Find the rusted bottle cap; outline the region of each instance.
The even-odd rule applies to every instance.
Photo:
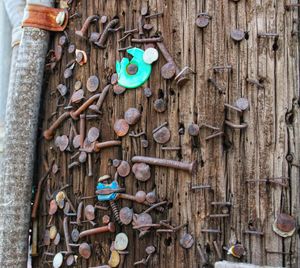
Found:
[[[117,168],[117,170],[118,174],[122,177],[126,177],[130,174],[131,168],[128,162],[123,160],[122,160],[120,164]]]
[[[113,268],[118,266],[120,262],[120,258],[119,254],[116,250],[112,250],[114,251],[111,251],[111,255],[109,260],[108,262],[109,266]]]
[[[49,236],[51,240],[55,239],[55,238],[57,234],[57,229],[55,225],[54,225],[50,227],[49,232]]]
[[[162,66],[161,70],[161,74],[164,79],[170,79],[175,76],[176,71],[176,67],[174,63],[169,62],[167,63],[166,64]]]
[[[89,259],[91,255],[91,247],[88,245],[90,244],[88,244],[84,242],[85,243],[81,243],[79,247],[79,254],[85,259]]]
[[[93,75],[89,77],[87,81],[87,85],[86,85],[89,92],[94,92],[98,89],[99,85],[99,80],[97,76]]]
[[[192,235],[188,233],[187,233],[183,235],[180,240],[180,244],[183,248],[188,249],[192,247],[194,243],[194,239]]]
[[[58,268],[62,266],[63,262],[63,254],[59,252],[59,253],[56,254],[53,259],[53,268]]]
[[[161,113],[165,112],[167,108],[167,104],[165,100],[161,98],[160,98],[156,100],[155,100],[154,104],[154,108],[157,112]]]
[[[119,215],[120,219],[121,222],[125,225],[127,225],[131,223],[132,222],[133,214],[133,210],[127,207],[123,207],[120,211]]]
[[[141,203],[145,202],[146,198],[146,193],[143,191],[138,191],[135,195],[136,202]]]
[[[93,205],[87,205],[84,210],[84,213],[87,220],[92,221],[95,219],[95,209]]]
[[[133,125],[137,123],[141,117],[141,114],[139,110],[135,108],[130,108],[125,112],[124,117],[125,121],[130,125]]]
[[[156,142],[160,144],[164,144],[168,142],[170,139],[171,135],[170,130],[166,127],[162,127],[153,134],[153,138]]]
[[[126,249],[128,245],[128,238],[126,234],[124,233],[120,233],[116,235],[115,240],[114,246],[116,250],[121,251]]]
[[[95,141],[99,138],[100,133],[99,129],[95,127],[91,127],[88,132],[87,137],[89,142],[91,143]]]
[[[74,228],[71,233],[71,238],[74,243],[77,243],[78,242],[80,233],[79,232],[77,228]]]
[[[132,168],[132,170],[137,180],[142,181],[147,181],[151,176],[150,166],[144,163],[135,163]]]
[[[114,93],[118,95],[119,95],[125,92],[126,88],[121,86],[117,84],[115,84],[113,88]]]
[[[230,34],[231,38],[235,41],[239,42],[243,40],[245,37],[245,32],[241,30],[237,29],[233,30],[232,30]]]
[[[114,130],[118,137],[122,137],[126,135],[127,134],[129,130],[129,126],[127,122],[123,119],[120,119],[116,121],[114,125]]]
[[[275,220],[274,224],[273,225],[273,231],[282,237],[287,237],[292,236],[296,229],[296,222],[295,218],[285,213],[280,213]]]
[[[190,136],[198,136],[199,134],[200,129],[198,125],[193,123],[191,124],[190,124],[188,128],[188,132]]]

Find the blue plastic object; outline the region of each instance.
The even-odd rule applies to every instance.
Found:
[[[129,48],[131,49],[127,49],[127,53],[133,56],[133,57],[129,62],[129,59],[125,57],[121,60],[121,64],[118,60],[116,63],[116,71],[118,75],[118,84],[123,87],[132,89],[140,86],[144,84],[148,79],[151,73],[152,68],[151,64],[148,64],[143,61],[143,56],[144,52],[142,49],[136,48]],[[137,73],[136,73],[132,75],[127,72],[127,66],[130,64],[134,64],[138,67]]]
[[[112,189],[114,190],[119,188],[117,181],[113,181],[112,183],[108,184],[98,183],[96,189],[99,190],[108,189]],[[111,193],[113,194],[102,195],[97,195],[98,201],[108,201],[115,200],[117,196],[117,193]]]

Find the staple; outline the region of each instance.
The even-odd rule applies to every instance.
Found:
[[[231,215],[229,214],[210,214],[209,217],[212,218],[221,218],[228,217]]]
[[[192,186],[191,184],[191,190],[195,190],[206,189],[211,189],[211,185],[196,185]]]
[[[247,78],[246,80],[248,83],[256,85],[258,88],[262,88],[263,90],[264,86],[264,85],[259,82],[258,80]]]
[[[204,233],[214,233],[221,234],[222,232],[220,230],[216,229],[201,229],[201,232]]]
[[[230,65],[227,65],[223,66],[214,66],[213,68],[214,72],[218,72],[226,70],[231,71],[232,71],[232,66]]]
[[[119,52],[126,51],[126,50],[134,47],[131,46],[126,46],[128,47],[119,48],[118,50]]]
[[[260,38],[269,38],[267,37],[273,38],[271,37],[278,38],[279,36],[279,34],[275,33],[259,33],[256,35]]]
[[[244,234],[254,235],[263,236],[264,234],[264,232],[253,230],[246,230],[245,229]]]
[[[163,123],[152,131],[153,134],[159,130],[163,127],[168,125],[168,122],[165,122]]]
[[[216,137],[224,135],[224,132],[220,131],[220,132],[215,133],[206,137],[205,140],[207,141]]]
[[[163,16],[163,12],[159,12],[157,13],[145,16],[146,19],[150,19],[155,18],[159,16]]]

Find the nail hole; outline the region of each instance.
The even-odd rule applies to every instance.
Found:
[[[278,42],[275,42],[272,47],[273,51],[277,51],[279,47],[277,43]]]
[[[205,246],[206,253],[209,254],[211,253],[210,245],[207,243]]]
[[[162,89],[159,89],[158,92],[158,96],[159,100],[160,98],[164,98],[164,93]]]
[[[249,38],[249,32],[245,32],[245,37],[244,35],[245,40],[248,40]]]
[[[170,88],[170,95],[173,96],[175,95],[175,92],[173,88]]]
[[[293,124],[294,119],[294,115],[292,111],[288,111],[290,112],[287,112],[285,117],[287,125],[288,124]]]
[[[172,209],[173,207],[173,203],[171,201],[170,203],[168,203],[167,207],[169,208],[167,209]]]
[[[170,237],[164,240],[165,247],[166,246],[170,246],[172,242],[172,238]]]

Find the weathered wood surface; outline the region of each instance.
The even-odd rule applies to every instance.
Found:
[[[142,239],[138,239],[138,232],[127,226],[120,229],[129,236],[129,244],[125,267],[133,267],[134,262],[145,257],[145,246],[154,245],[158,252],[150,259],[149,267],[203,267],[195,245],[199,243],[211,262],[218,260],[212,241],[217,241],[224,258],[231,261],[238,261],[227,254],[221,247],[238,241],[244,245],[248,252],[242,261],[259,265],[300,267],[299,248],[299,234],[283,239],[272,232],[272,225],[277,214],[284,211],[299,219],[299,135],[299,73],[298,18],[297,9],[286,10],[284,1],[261,0],[219,1],[162,1],[158,0],[140,1],[99,1],[81,0],[72,11],[82,13],[82,18],[71,20],[67,31],[71,42],[88,53],[88,63],[82,67],[76,66],[73,78],[65,81],[63,74],[66,65],[73,57],[65,51],[63,58],[54,73],[50,75],[45,88],[41,114],[43,131],[47,128],[56,117],[49,119],[52,113],[58,111],[57,118],[64,108],[56,108],[56,95],[50,94],[59,83],[65,83],[72,93],[76,80],[81,80],[85,86],[88,76],[95,74],[99,76],[102,89],[109,80],[109,76],[115,71],[115,62],[123,57],[125,53],[118,53],[116,48],[129,46],[128,40],[118,44],[116,40],[122,37],[121,31],[111,35],[106,50],[100,50],[74,36],[75,29],[80,29],[86,17],[93,14],[106,15],[110,18],[118,16],[125,29],[136,28],[141,5],[148,4],[150,12],[163,12],[165,16],[152,20],[155,29],[150,33],[161,32],[169,49],[179,67],[189,66],[197,72],[183,88],[178,88],[175,82],[165,82],[160,75],[160,68],[165,62],[162,55],[154,66],[148,85],[153,91],[153,95],[149,100],[144,96],[142,88],[127,91],[122,95],[117,96],[110,92],[103,106],[101,120],[88,122],[86,127],[96,126],[100,128],[102,141],[115,139],[113,124],[130,106],[142,110],[142,119],[131,129],[137,132],[146,131],[149,144],[147,149],[142,148],[139,142],[127,136],[122,139],[122,148],[106,149],[93,156],[93,177],[88,177],[86,165],[69,171],[67,167],[71,153],[60,153],[51,142],[40,140],[37,178],[41,178],[46,169],[41,165],[43,157],[47,157],[49,163],[54,157],[60,168],[59,174],[51,177],[51,192],[66,184],[73,185],[66,191],[74,204],[78,204],[78,197],[93,195],[98,177],[105,174],[114,175],[115,170],[111,165],[111,159],[117,158],[129,161],[133,155],[144,155],[186,161],[199,160],[198,174],[192,177],[187,173],[164,168],[153,167],[151,180],[145,183],[137,182],[132,174],[123,180],[126,191],[133,194],[138,190],[152,191],[155,187],[159,199],[170,201],[168,213],[152,213],[155,222],[169,218],[174,226],[187,222],[189,227],[176,234],[165,234],[157,235],[153,232]],[[110,253],[109,248],[114,235],[105,235],[88,238],[93,245],[94,253],[89,261],[79,259],[78,267],[88,267],[107,263]],[[179,152],[162,151],[152,138],[152,130],[167,120],[172,133],[168,146],[182,146]],[[205,123],[224,128],[225,136],[205,141],[211,130],[201,129],[199,137],[193,139],[187,134],[188,125],[193,122],[198,124]],[[232,201],[230,217],[222,219],[210,219],[209,215],[218,212],[210,203],[214,201]],[[288,188],[261,183],[247,183],[246,180],[281,176],[290,178]],[[240,97],[248,98],[251,108],[242,115],[224,108],[224,103],[232,104]],[[49,218],[46,214],[48,205],[44,192],[39,213],[39,238],[41,239]],[[180,247],[179,238],[187,231],[192,233],[197,243],[188,251]],[[194,25],[198,12],[206,12],[212,17],[207,28],[199,29]],[[165,113],[157,113],[153,107],[153,101],[162,95],[167,101],[169,107]],[[240,29],[248,32],[247,39],[237,44],[229,37],[232,29]],[[242,130],[234,130],[224,126],[225,118],[237,124],[245,121],[249,128]],[[225,90],[225,94],[221,94],[206,81],[213,77]],[[211,184],[211,190],[189,191],[190,185]],[[221,235],[200,233],[202,228],[217,228],[223,231]],[[133,206],[135,211],[140,212],[144,207],[126,201],[118,201],[119,206]],[[252,226],[263,232],[264,236],[255,236],[243,233]],[[232,71],[213,72],[213,66],[232,65]],[[69,135],[70,120],[63,124],[57,133]],[[278,33],[279,37],[258,38],[258,33]],[[57,217],[54,222],[63,234],[62,221]],[[263,88],[247,82],[247,78],[259,81]],[[56,248],[52,247],[48,251],[64,250],[64,242]],[[44,267],[40,256],[35,263],[35,267]],[[293,154],[293,163],[287,163],[286,154]],[[184,128],[184,135],[179,135],[179,128]],[[271,253],[267,251],[284,252],[289,254]],[[84,205],[95,202],[88,199]],[[91,95],[84,86],[86,96]],[[80,122],[75,122],[78,132]],[[100,223],[103,212],[98,216]],[[57,35],[52,43],[57,43]],[[101,32],[103,27],[99,22]]]

